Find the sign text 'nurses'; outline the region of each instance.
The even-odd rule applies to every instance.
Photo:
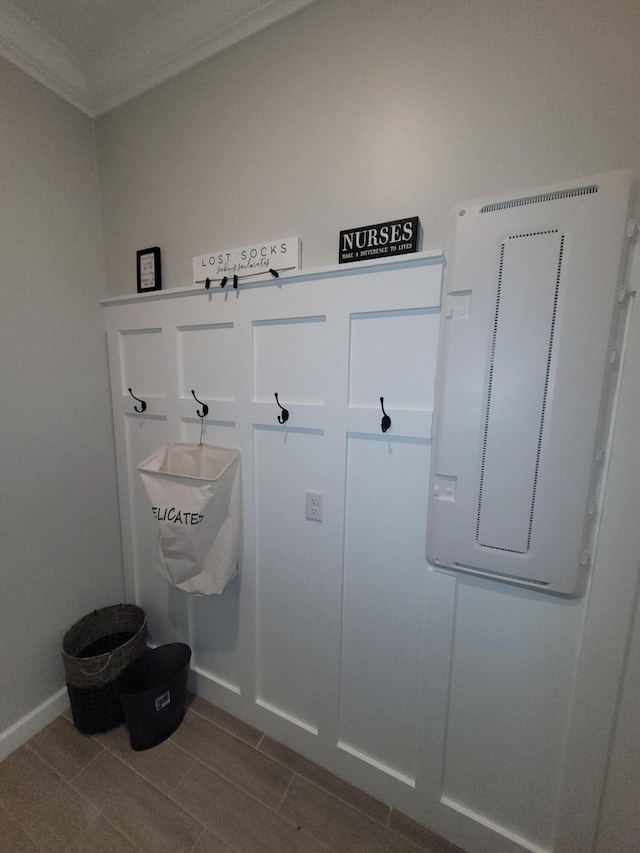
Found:
[[[419,232],[420,226],[418,216],[340,231],[339,263],[368,260],[373,260],[381,257],[392,256],[415,252],[418,250]]]

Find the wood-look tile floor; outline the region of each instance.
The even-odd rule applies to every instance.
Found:
[[[437,835],[204,700],[194,696],[182,725],[169,740],[148,751],[132,752],[125,728],[92,738],[75,731],[68,711],[0,763],[0,848],[3,853],[66,853],[281,853],[462,853]]]

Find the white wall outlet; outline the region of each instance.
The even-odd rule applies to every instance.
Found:
[[[322,522],[323,497],[323,493],[318,491],[306,490],[306,519],[314,521]]]

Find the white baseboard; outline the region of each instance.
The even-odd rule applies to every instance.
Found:
[[[70,705],[66,687],[64,687],[26,715],[0,734],[0,761],[25,743],[62,713]]]

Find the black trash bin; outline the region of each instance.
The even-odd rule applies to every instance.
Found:
[[[148,650],[125,669],[117,678],[115,685],[124,713],[132,750],[141,751],[154,747],[169,737],[178,727],[184,718],[186,697],[186,686],[191,650],[188,645],[181,643],[172,643]]]

